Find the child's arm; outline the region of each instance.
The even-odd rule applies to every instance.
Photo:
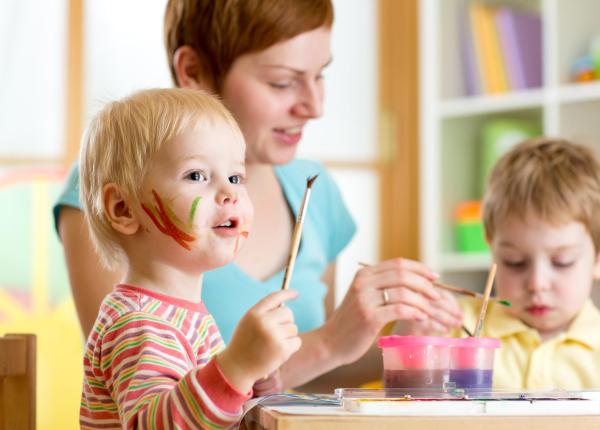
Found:
[[[243,403],[249,398],[251,393],[242,393],[235,389],[224,376],[214,358],[204,366],[197,366],[197,359],[188,342],[178,329],[161,320],[131,312],[120,319],[103,337],[97,357],[99,363],[86,366],[85,372],[99,372],[117,405],[123,427],[129,429],[216,428],[227,428],[237,423],[241,417]],[[201,327],[198,333],[204,333],[207,359],[212,355],[210,349],[215,344],[210,342],[210,336],[218,336],[218,332],[207,327]],[[88,404],[94,404],[93,388],[84,392]],[[82,423],[86,416],[82,410]]]

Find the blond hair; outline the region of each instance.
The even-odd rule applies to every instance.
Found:
[[[483,202],[483,220],[487,239],[491,241],[498,224],[510,216],[517,216],[523,219],[529,214],[533,214],[554,225],[575,220],[584,224],[590,234],[596,250],[600,250],[600,218],[598,214],[600,210],[600,165],[593,151],[588,148],[565,140],[540,137],[524,141],[513,148],[499,160],[491,172]]]
[[[188,130],[213,124],[217,121],[223,121],[230,126],[243,143],[243,136],[235,120],[221,102],[214,97],[202,91],[186,89],[152,89],[137,92],[121,100],[110,103],[103,108],[92,120],[83,136],[79,162],[80,166],[80,198],[93,242],[105,266],[113,270],[124,261],[124,256],[118,235],[106,218],[103,200],[103,187],[108,183],[116,183],[134,202],[140,202],[140,189],[150,164],[162,145]]]

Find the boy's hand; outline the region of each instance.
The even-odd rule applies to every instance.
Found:
[[[440,297],[438,300],[430,301],[431,311],[429,318],[421,320],[398,320],[394,327],[393,333],[401,335],[415,335],[420,336],[443,335],[448,334],[451,330],[459,328],[461,323],[457,316],[462,313],[455,297],[452,293],[442,290],[438,290]]]
[[[237,326],[228,347],[219,355],[218,362],[222,371],[231,384],[243,392],[248,392],[254,383],[277,369],[295,352],[300,348],[301,343],[291,310],[281,305],[286,301],[297,297],[297,291],[287,290],[273,293],[262,300],[247,312]]]

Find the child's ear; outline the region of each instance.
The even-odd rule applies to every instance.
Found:
[[[600,278],[600,252],[596,254],[595,265],[594,263],[593,274],[594,280],[599,280]]]
[[[202,63],[198,54],[192,47],[185,45],[178,48],[174,54],[173,63],[178,87],[185,88],[200,89],[210,92],[214,92],[214,85],[212,77],[206,68]]]
[[[105,215],[114,229],[119,232],[126,235],[131,235],[136,233],[140,227],[140,223],[131,206],[131,200],[116,183],[109,183],[103,186],[103,202]]]

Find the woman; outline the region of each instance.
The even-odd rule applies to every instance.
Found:
[[[239,122],[247,143],[247,187],[255,208],[255,220],[249,239],[234,262],[205,276],[202,295],[227,340],[242,314],[267,293],[280,288],[291,239],[294,220],[308,176],[319,172],[313,191],[291,287],[300,293],[298,300],[290,305],[302,334],[302,347],[281,369],[282,387],[296,387],[330,372],[320,385],[311,385],[306,389],[321,390],[337,386],[353,386],[381,376],[380,359],[371,344],[386,323],[396,320],[428,319],[439,325],[458,325],[460,313],[452,306],[441,311],[431,303],[440,296],[432,285],[435,274],[418,262],[400,259],[387,261],[358,271],[341,305],[333,310],[335,258],[353,236],[355,227],[336,186],[325,170],[317,163],[294,159],[305,123],[321,116],[323,104],[323,70],[331,61],[330,43],[333,8],[330,0],[223,0],[173,0],[168,3],[165,18],[165,39],[171,71],[176,84],[181,87],[204,89],[217,93]],[[85,230],[73,174],[71,182],[55,208],[55,217],[64,246],[75,303],[85,333],[91,327],[101,300],[121,278],[122,273],[109,273],[100,266]],[[226,300],[220,285],[228,284]]]

